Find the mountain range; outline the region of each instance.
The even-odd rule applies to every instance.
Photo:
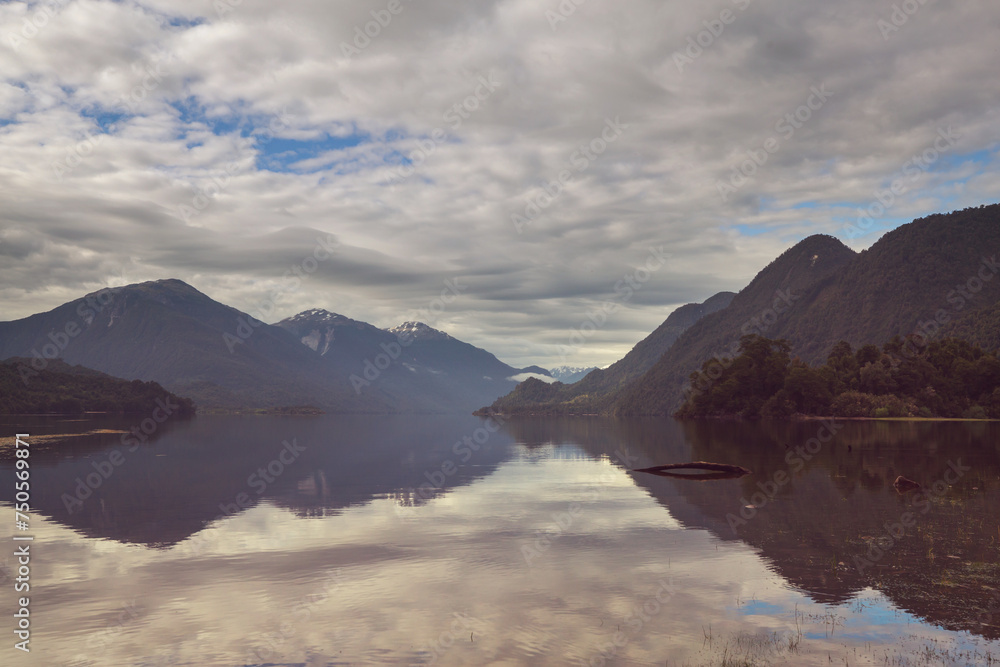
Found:
[[[214,300],[178,279],[166,279],[101,290],[48,311],[15,321],[0,323],[0,359],[22,356],[31,360],[18,366],[25,382],[57,358],[127,380],[155,381],[174,393],[190,398],[202,409],[251,409],[311,405],[333,412],[410,413],[468,412],[515,388],[517,380],[508,379],[523,373],[548,374],[543,368],[512,368],[493,355],[421,323],[410,322],[388,330],[322,310],[309,310],[270,326]]]
[[[311,309],[270,325],[214,300],[178,279],[168,279],[100,290],[41,314],[0,324],[0,360],[18,356],[31,360],[17,365],[25,382],[56,358],[128,380],[153,381],[207,409],[246,409],[311,406],[342,413],[428,413],[481,411],[497,413],[667,415],[677,410],[693,377],[707,359],[735,357],[741,337],[750,333],[789,340],[792,354],[811,365],[822,361],[840,339],[854,346],[884,343],[896,335],[957,336],[992,352],[1000,348],[1000,204],[923,217],[887,233],[868,249],[857,253],[832,236],[814,235],[801,240],[766,266],[739,293],[720,292],[702,302],[681,306],[619,361],[603,369],[558,368],[554,373],[539,367],[513,368],[492,354],[416,321],[385,329],[320,309]]]
[[[989,352],[1000,348],[1000,204],[923,217],[887,233],[869,248],[857,253],[832,236],[816,235],[805,238],[776,258],[737,294],[722,293],[691,309],[689,318],[679,319],[680,308],[618,363],[569,385],[528,380],[483,410],[502,413],[656,415],[671,415],[680,405],[694,373],[710,358],[734,358],[741,336],[751,333],[790,341],[792,354],[810,364],[822,362],[837,341],[844,340],[854,346],[885,343],[896,335],[955,336],[971,341]],[[676,334],[656,337],[676,318]],[[710,382],[712,378],[696,378],[700,382]]]
[[[363,393],[377,387],[392,394],[394,409],[405,411],[448,411],[452,409],[470,410],[482,403],[482,397],[492,400],[515,387],[518,381],[511,378],[527,373],[548,376],[548,371],[538,367],[514,368],[504,363],[492,354],[420,322],[406,322],[390,329],[380,329],[370,324],[314,308],[278,322],[276,326],[286,330],[330,365],[347,373],[353,391]]]

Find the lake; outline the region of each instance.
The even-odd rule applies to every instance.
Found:
[[[335,665],[350,664],[523,665],[987,665],[1000,659],[1000,424],[976,422],[818,422],[782,423],[680,422],[671,419],[521,418],[498,424],[474,416],[324,416],[315,417],[207,416],[157,426],[144,442],[114,432],[141,425],[141,419],[2,418],[3,436],[31,433],[31,654],[13,650],[9,601],[3,664],[58,665]],[[700,481],[634,472],[638,468],[685,461],[735,463],[753,471],[742,478]],[[3,538],[14,545],[14,468],[10,448],[0,462]],[[9,591],[18,565],[8,547],[0,577]],[[901,474],[924,486],[902,495],[891,484]],[[58,443],[43,435],[83,433]]]

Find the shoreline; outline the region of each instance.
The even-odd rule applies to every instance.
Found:
[[[797,422],[833,420],[842,421],[887,421],[910,422],[1000,422],[1000,419],[992,418],[930,417],[855,417],[803,415],[792,416],[784,419],[777,419],[759,418],[749,419],[735,415],[726,415],[687,417],[678,417],[671,415],[628,415],[624,416],[606,415],[595,413],[572,413],[562,414],[540,413],[517,413],[487,412],[475,411],[472,416],[483,417],[497,416],[506,419],[518,417],[535,417],[558,418],[599,417],[609,419],[653,418],[672,419],[679,421],[729,421],[786,423]]]

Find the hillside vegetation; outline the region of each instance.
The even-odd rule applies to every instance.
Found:
[[[833,282],[837,274],[857,259],[857,254],[834,237],[814,234],[783,253],[760,272],[733,300],[728,308],[703,318],[681,335],[678,339],[645,374],[616,395],[611,410],[619,414],[643,414],[666,415],[675,411],[682,401],[682,391],[691,371],[696,370],[704,360],[716,356],[734,357],[737,353],[741,336],[752,334],[773,336],[792,320],[802,317],[814,295]]]
[[[12,359],[0,363],[0,414],[79,414],[85,412],[129,413],[140,414],[151,413],[163,404],[169,406],[172,415],[192,415],[196,411],[193,402],[169,392],[156,382],[130,381],[119,379],[79,366],[71,366],[57,359],[49,361],[45,369],[37,371],[31,368],[31,359]]]
[[[881,347],[868,343],[855,351],[845,340],[836,344],[824,364],[812,368],[800,359],[790,357],[788,341],[749,335],[740,340],[740,353],[734,358],[713,358],[704,363],[700,373],[692,373],[693,382],[702,374],[711,377],[710,383],[693,386],[676,417],[697,417],[786,418],[795,414],[843,417],[929,417],[1000,418],[1000,358],[964,341],[952,338],[936,340],[913,336],[903,339],[897,336]]]

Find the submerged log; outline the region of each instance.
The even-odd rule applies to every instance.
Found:
[[[708,480],[737,478],[751,473],[750,470],[736,465],[698,461],[694,462],[663,465],[634,470],[637,472],[644,472],[657,475],[703,481]],[[684,470],[705,471],[704,473],[685,473]]]

